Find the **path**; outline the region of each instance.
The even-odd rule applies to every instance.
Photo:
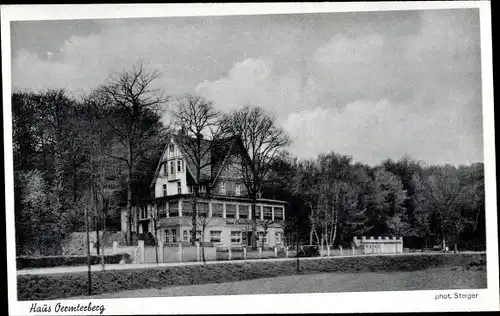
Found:
[[[379,273],[374,272],[364,273],[329,273],[285,276],[233,282],[167,287],[159,289],[152,289],[131,290],[91,296],[93,298],[126,298],[184,296],[227,295],[266,294],[308,293],[378,291],[461,289],[486,288],[486,271],[471,271],[454,268],[434,268],[420,271]],[[73,299],[88,299],[88,296],[70,298]]]
[[[63,266],[59,267],[37,268],[17,270],[17,275],[26,275],[57,274],[87,272],[89,267],[86,264],[81,266]],[[163,263],[155,264],[157,263],[141,264],[106,264],[105,269],[108,270],[119,270],[138,269],[159,268],[166,267],[189,266],[203,265],[203,262],[173,262],[171,263]],[[254,262],[270,262],[291,261],[295,261],[297,258],[273,258],[269,259],[252,259],[242,260],[220,261],[207,261],[206,264],[218,264]],[[381,254],[360,254],[362,255],[319,257],[308,257],[300,258],[300,260],[319,260],[336,258],[357,257],[376,256]],[[385,254],[382,256],[420,255],[430,253],[404,253],[402,254]],[[101,271],[102,269],[101,265],[91,265],[91,271]],[[453,255],[453,253],[431,253],[437,255]],[[478,254],[486,252],[460,252],[463,253],[473,253]]]

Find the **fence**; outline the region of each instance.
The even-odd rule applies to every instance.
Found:
[[[270,250],[260,247],[256,250],[251,250],[246,247],[230,247],[218,248],[211,246],[201,246],[198,242],[195,246],[179,244],[177,245],[159,243],[158,247],[145,245],[143,240],[139,240],[138,246],[119,246],[118,242],[114,242],[112,247],[105,247],[103,252],[107,255],[128,253],[131,257],[133,263],[156,263],[158,258],[158,263],[188,262],[199,261],[203,260],[202,250],[206,261],[227,260],[264,259],[275,258],[288,258],[295,257],[297,254],[295,247],[275,247]],[[319,248],[315,246],[317,250],[314,252],[303,251],[309,246],[300,246],[299,251],[299,256],[319,256],[323,257],[338,256],[352,256],[372,253],[376,254],[385,253],[399,253],[403,252],[402,243],[402,239],[382,239],[364,238],[361,240],[357,240],[352,247],[346,248],[339,247],[335,249],[330,246]],[[96,250],[91,242],[92,253],[95,254]],[[382,248],[380,245],[386,245]]]

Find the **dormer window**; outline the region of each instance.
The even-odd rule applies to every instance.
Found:
[[[174,162],[170,162],[170,172],[173,176],[174,172]]]
[[[202,193],[206,193],[206,186],[205,185],[201,185],[200,188],[200,192]]]
[[[163,184],[163,196],[167,196],[167,185],[165,184]]]
[[[240,196],[241,194],[241,188],[240,184],[237,184],[235,188],[235,194],[236,196]]]
[[[168,175],[168,167],[166,161],[163,165],[163,173],[165,176]]]
[[[221,182],[220,191],[221,194],[224,195],[226,194],[226,187],[225,182]]]
[[[177,172],[181,172],[182,168],[181,164],[181,160],[178,160],[177,163]]]
[[[169,144],[169,152],[173,154],[174,152],[174,144],[170,143],[172,144]]]

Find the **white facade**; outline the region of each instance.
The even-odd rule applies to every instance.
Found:
[[[157,177],[155,183],[154,194],[156,198],[163,197],[166,189],[167,196],[182,194],[188,194],[186,163],[180,152],[179,148],[171,138],[170,142],[166,148],[160,161]]]

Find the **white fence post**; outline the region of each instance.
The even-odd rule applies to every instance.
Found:
[[[232,257],[231,246],[228,246],[228,260],[232,260]]]
[[[343,254],[343,250],[341,245],[339,246],[340,252],[340,256],[344,255]]]
[[[245,245],[243,248],[243,254],[245,261],[247,258],[247,248]]]
[[[287,259],[289,255],[289,248],[287,245],[285,248],[285,255]]]
[[[327,256],[329,257],[331,254],[331,247],[329,244],[327,247]]]
[[[197,261],[200,261],[200,244],[197,240],[196,245],[196,251]]]
[[[180,242],[179,241],[178,246],[179,262],[182,262],[183,260],[182,250],[183,246],[182,248],[182,243]]]
[[[118,243],[119,242],[115,241],[113,243],[113,254],[117,254],[118,252]]]
[[[158,249],[159,263],[163,263],[164,259],[164,245],[163,241],[160,240],[158,243]]]
[[[94,242],[92,241],[90,241],[89,244],[91,255],[93,253],[94,249]]]
[[[259,258],[262,258],[262,247],[258,247],[259,254]]]
[[[352,254],[354,257],[355,252],[355,248],[353,244],[352,249]]]
[[[275,245],[274,250],[274,257],[278,258],[277,257],[278,255],[277,251],[277,247]]]
[[[145,251],[144,240],[139,240],[138,243],[138,247],[140,247],[139,252],[140,250],[140,263],[144,263],[145,259]]]

